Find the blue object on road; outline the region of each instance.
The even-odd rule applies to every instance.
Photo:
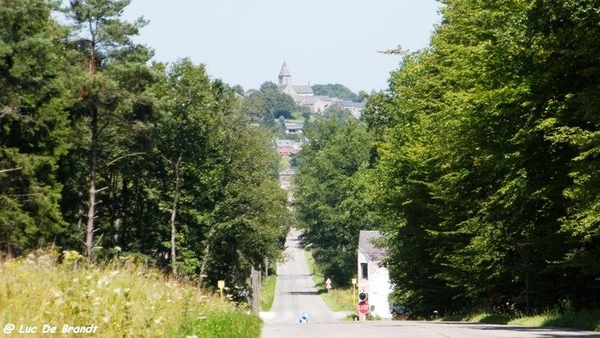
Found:
[[[304,313],[303,313],[300,318],[299,321],[299,323],[308,323],[308,316]]]

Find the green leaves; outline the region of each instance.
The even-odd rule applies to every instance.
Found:
[[[59,205],[62,186],[57,179],[58,158],[65,154],[71,143],[68,137],[68,118],[66,110],[68,102],[64,97],[65,91],[61,83],[68,75],[64,73],[60,61],[63,55],[57,37],[60,31],[58,25],[50,19],[52,5],[44,1],[16,1],[2,0],[0,4],[0,192],[0,250],[13,255],[18,255],[39,245],[47,245],[66,231],[66,224],[63,220]]]
[[[590,114],[598,100],[589,94],[597,91],[597,59],[587,53],[597,47],[597,1],[568,1],[552,4],[546,2],[453,0],[444,2],[442,23],[435,31],[428,49],[405,57],[400,69],[392,74],[389,94],[372,96],[365,117],[372,129],[383,135],[377,150],[378,158],[372,185],[383,189],[373,196],[387,224],[388,263],[400,298],[423,314],[446,306],[450,312],[470,307],[492,307],[505,298],[519,298],[550,306],[558,300],[552,295],[566,292],[584,306],[596,301],[579,297],[578,288],[591,288],[590,279],[573,272],[573,266],[583,269],[597,243],[597,184],[593,170],[597,169],[596,148],[597,114]],[[564,258],[566,265],[556,264]],[[558,292],[557,279],[562,285]],[[580,257],[573,252],[584,252]]]
[[[368,168],[372,138],[367,132],[364,124],[352,118],[343,120],[332,118],[318,121],[305,132],[310,142],[302,148],[299,157],[298,174],[296,179],[295,202],[296,210],[303,229],[302,244],[314,249],[313,255],[317,263],[325,267],[325,274],[340,285],[346,285],[355,273],[355,252],[360,230],[371,229],[377,226],[369,211],[365,179],[362,170]]]

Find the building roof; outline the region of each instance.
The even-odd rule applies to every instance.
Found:
[[[298,104],[305,105],[313,105],[318,101],[316,100],[320,100],[320,98],[316,96],[307,96],[309,97],[304,97],[300,98],[301,102]]]
[[[292,147],[293,145],[293,141],[285,139],[279,139],[275,141],[277,147]]]
[[[376,247],[371,241],[378,239],[382,236],[380,231],[363,231],[365,230],[359,232],[359,241],[358,246],[360,251],[367,255],[372,261],[379,261],[382,259],[386,252],[384,249]]]
[[[349,100],[339,100],[340,104],[344,107],[348,107],[349,108],[351,107],[361,109],[365,108],[365,104],[362,102],[356,102]]]
[[[297,171],[296,169],[288,169],[279,173],[280,176],[292,176],[296,175]]]
[[[297,95],[314,95],[314,93],[310,85],[292,85],[292,89],[293,88]]]
[[[291,77],[291,75],[287,66],[286,62],[284,61],[281,69],[279,75],[279,77]]]
[[[303,129],[303,124],[287,123],[285,125],[286,130],[287,129]]]

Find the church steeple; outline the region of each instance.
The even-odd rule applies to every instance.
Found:
[[[285,61],[284,61],[278,77],[279,81],[279,85],[291,85],[291,76]]]

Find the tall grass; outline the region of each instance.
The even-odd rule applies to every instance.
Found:
[[[260,319],[243,311],[200,288],[166,277],[159,271],[138,265],[126,258],[104,266],[86,266],[76,252],[65,253],[62,265],[56,263],[58,254],[47,251],[22,259],[0,262],[0,323],[29,327],[36,327],[39,333],[43,325],[56,326],[59,333],[65,325],[86,327],[96,325],[95,335],[103,337],[184,337],[191,334],[200,337],[231,337],[231,331],[238,337],[259,337],[262,324]],[[239,329],[245,334],[236,334]]]

